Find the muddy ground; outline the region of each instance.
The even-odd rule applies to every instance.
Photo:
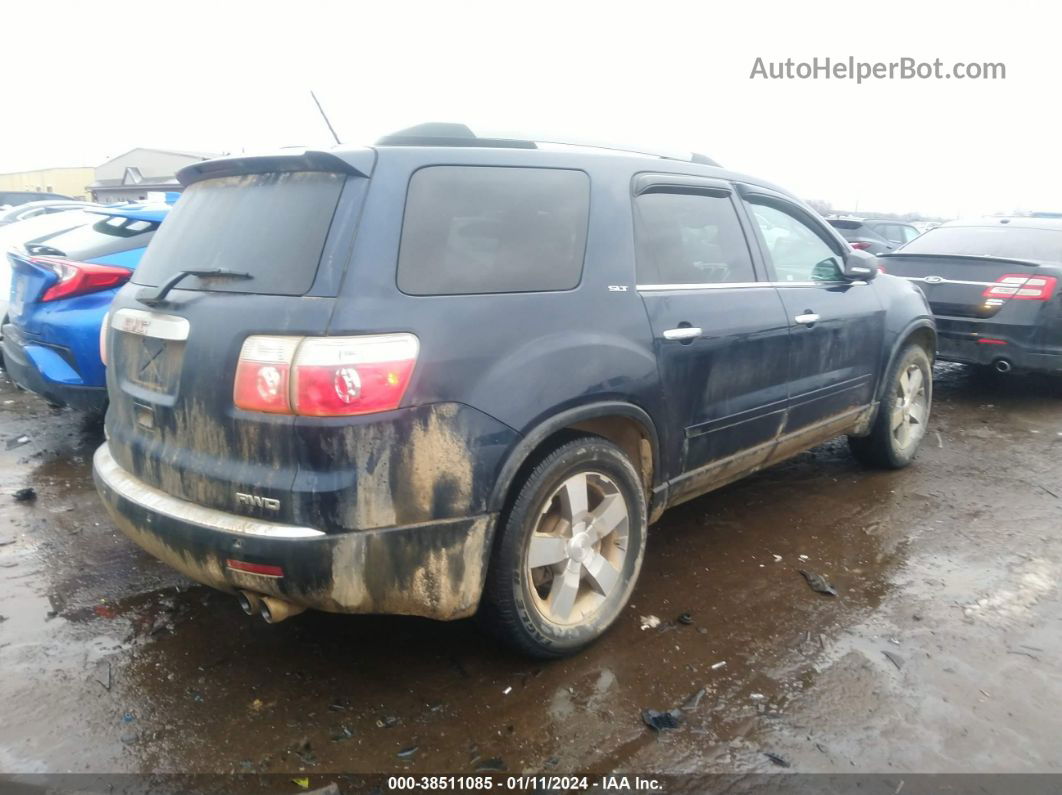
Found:
[[[133,546],[109,523],[92,488],[89,458],[102,437],[99,423],[69,410],[54,410],[0,378],[0,773],[81,771],[276,772],[309,776],[315,786],[336,772],[592,771],[749,773],[781,770],[828,772],[1062,772],[1062,527],[1062,384],[1023,376],[986,381],[957,366],[939,367],[933,424],[915,466],[895,474],[861,470],[840,441],[669,512],[651,531],[646,563],[630,609],[603,641],[574,659],[547,664],[528,662],[497,648],[471,621],[445,624],[416,619],[305,614],[273,627],[243,615],[233,598],[187,582]],[[703,687],[706,694],[676,730],[656,734],[642,723],[640,710],[677,708]],[[797,569],[823,573],[840,591],[837,599],[813,593]],[[36,488],[37,501],[17,504],[10,495],[24,487]],[[661,626],[642,630],[642,616],[658,616]]]

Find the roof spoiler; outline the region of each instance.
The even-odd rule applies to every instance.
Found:
[[[179,170],[176,175],[181,184],[186,187],[191,184],[206,179],[253,174],[284,172],[302,172],[309,171],[351,174],[364,177],[370,177],[375,161],[375,150],[366,148],[353,150],[339,154],[316,150],[295,149],[262,155],[223,157],[192,164]]]

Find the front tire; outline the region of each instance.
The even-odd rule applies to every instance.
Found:
[[[876,419],[869,436],[848,438],[850,449],[857,459],[866,466],[890,469],[905,468],[914,458],[926,431],[932,405],[932,366],[929,356],[923,347],[911,342],[898,355],[890,368]]]
[[[501,640],[523,654],[542,659],[557,658],[578,652],[601,636],[622,612],[634,587],[644,558],[647,520],[646,499],[636,470],[621,450],[603,438],[585,437],[563,444],[540,461],[518,487],[517,495],[498,529],[480,613],[481,620]]]

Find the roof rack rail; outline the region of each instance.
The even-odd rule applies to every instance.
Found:
[[[377,146],[442,146],[538,149],[540,144],[591,148],[642,155],[719,167],[719,163],[708,156],[695,152],[676,153],[583,140],[560,140],[505,137],[479,137],[466,125],[458,123],[431,122],[417,125],[385,135],[376,141]]]

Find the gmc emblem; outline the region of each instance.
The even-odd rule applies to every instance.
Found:
[[[255,507],[275,512],[280,511],[280,501],[273,498],[263,497],[246,493],[236,492],[235,494],[238,505],[249,507]]]

